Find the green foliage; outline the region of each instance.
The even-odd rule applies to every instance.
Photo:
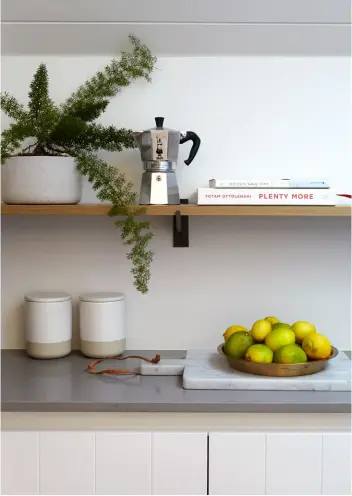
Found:
[[[132,184],[126,181],[125,176],[114,167],[105,163],[103,160],[92,154],[86,153],[76,157],[77,167],[81,174],[87,176],[97,194],[99,200],[110,203],[114,205],[109,214],[111,216],[125,216],[125,220],[118,220],[114,223],[121,229],[121,236],[124,244],[132,247],[127,256],[132,262],[132,272],[137,290],[145,294],[148,290],[148,284],[150,277],[150,266],[153,259],[153,253],[147,249],[148,244],[152,237],[152,232],[145,232],[150,226],[149,222],[139,221],[135,221],[135,214],[143,214],[145,209],[132,206],[136,203],[137,195],[132,190]]]
[[[156,62],[149,49],[136,38],[131,35],[132,52],[122,52],[120,59],[113,59],[103,70],[99,71],[83,84],[59,106],[55,105],[49,94],[49,79],[46,64],[40,64],[30,85],[28,109],[18,102],[16,98],[5,92],[1,96],[1,108],[14,122],[1,134],[1,162],[14,155],[70,155],[76,158],[77,169],[83,174],[87,175],[100,200],[112,202],[111,216],[124,216],[114,223],[121,229],[121,236],[124,244],[131,247],[127,257],[131,260],[135,286],[143,293],[147,292],[153,253],[146,248],[153,234],[148,232],[149,222],[136,221],[135,215],[144,213],[144,209],[133,206],[137,200],[137,196],[132,189],[132,184],[128,182],[122,173],[96,156],[94,152],[99,150],[116,151],[135,147],[132,131],[124,128],[120,129],[113,126],[103,126],[95,122],[105,111],[111,99],[132,82],[141,78],[149,81]],[[23,141],[31,138],[32,143],[21,150]]]

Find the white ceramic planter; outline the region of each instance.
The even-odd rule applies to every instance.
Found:
[[[77,171],[73,157],[29,156],[20,156],[7,159],[5,164],[1,166],[2,172],[2,202],[9,204],[77,204],[81,200],[82,188],[82,176]]]

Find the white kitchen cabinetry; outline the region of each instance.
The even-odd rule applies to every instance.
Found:
[[[151,495],[151,434],[147,432],[96,432],[96,494],[105,495]]]
[[[207,495],[207,433],[162,432],[152,433],[152,494],[167,495]]]
[[[322,468],[322,494],[327,495],[352,495],[352,472],[351,468],[352,462],[352,438],[350,433],[328,433],[323,435]]]
[[[322,450],[322,435],[319,433],[298,433],[275,433],[267,435],[266,450],[266,494],[275,495],[316,495],[321,494]]]
[[[1,433],[1,494],[12,495],[18,495],[39,494],[39,487],[38,446],[38,432],[6,431]]]
[[[265,495],[265,434],[247,433],[212,433],[209,437],[209,495],[233,495],[237,494],[246,495]]]
[[[95,486],[94,482],[95,478],[95,432],[68,432],[56,431],[54,432],[39,432],[39,468],[40,494],[48,495],[53,494],[64,495],[68,494],[72,495],[81,494],[86,495],[95,494]]]
[[[6,431],[2,433],[1,486],[2,494],[59,494],[63,495],[84,494],[122,494],[207,495],[265,494],[270,495],[351,495],[351,432],[209,432],[154,432],[104,431],[97,432],[57,431],[51,432]]]

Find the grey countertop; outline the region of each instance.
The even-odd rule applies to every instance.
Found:
[[[351,413],[351,394],[347,392],[275,391],[183,390],[182,385],[182,378],[178,376],[159,377],[155,376],[95,376],[87,373],[87,366],[90,360],[75,352],[67,357],[56,360],[35,360],[27,357],[24,350],[3,350],[1,367],[2,371],[1,407],[4,412],[163,412],[244,413]],[[179,358],[184,356],[185,352],[175,352],[160,351],[162,358]],[[134,359],[123,362],[123,368],[135,368],[139,364]],[[137,352],[132,352],[153,358],[155,352]]]

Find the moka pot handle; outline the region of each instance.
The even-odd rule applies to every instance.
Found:
[[[195,133],[191,131],[187,131],[183,133],[181,133],[180,145],[186,142],[191,140],[193,142],[188,159],[183,162],[187,165],[187,166],[191,164],[191,163],[195,157],[199,149],[201,142],[199,136]]]

